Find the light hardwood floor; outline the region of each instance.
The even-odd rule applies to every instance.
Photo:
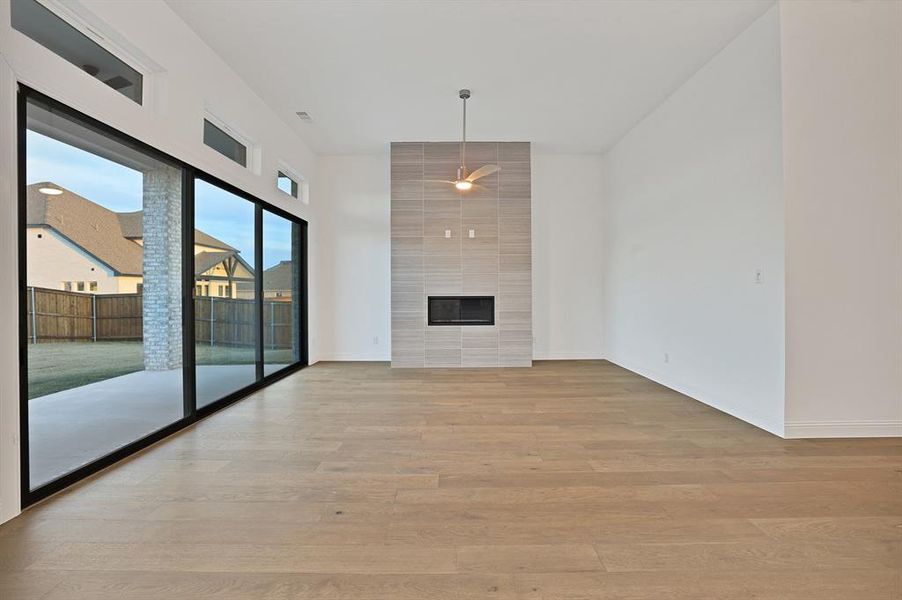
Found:
[[[246,599],[284,600],[559,599],[772,599],[861,600],[902,598],[902,439],[784,441],[606,362],[538,362],[533,369],[443,370],[390,370],[386,364],[321,363],[282,381],[92,479],[30,509],[0,529],[0,596],[3,600]]]

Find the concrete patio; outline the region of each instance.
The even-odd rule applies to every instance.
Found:
[[[183,414],[182,368],[165,371],[140,371],[32,399],[29,404],[30,481],[33,489],[182,418]],[[255,368],[253,364],[240,365],[198,365],[196,373],[198,406],[204,406],[255,381]],[[284,368],[286,364],[266,364],[263,371],[267,375]]]

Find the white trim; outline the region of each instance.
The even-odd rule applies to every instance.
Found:
[[[605,360],[606,358],[602,353],[590,351],[569,351],[563,350],[559,351],[553,350],[533,350],[533,361],[577,360]]]
[[[846,438],[869,437],[902,437],[902,420],[891,420],[887,421],[805,421],[785,422],[785,437],[789,439],[810,438]]]
[[[145,76],[151,73],[158,73],[166,71],[160,65],[99,18],[78,0],[36,0],[42,5],[94,42]]]
[[[358,354],[336,353],[326,353],[326,356],[320,356],[313,362],[308,363],[310,364],[314,364],[314,362],[368,362],[391,363],[391,357],[377,356],[368,356],[362,353]]]
[[[205,104],[204,113],[204,119],[210,122],[230,136],[246,148],[246,156],[247,164],[243,168],[257,175],[261,175],[262,163],[262,150],[259,144],[253,141],[250,136],[231,125],[225,120],[219,117],[209,106]],[[240,164],[224,156],[217,151],[204,144],[204,146],[211,149],[218,156],[227,160],[230,164],[241,166]],[[201,131],[201,140],[203,144],[203,128]]]
[[[77,0],[69,0],[65,2],[58,0],[35,0],[40,4],[96,44],[142,75],[141,107],[157,113],[160,103],[158,97],[159,74],[166,72],[162,66],[121,35]],[[39,41],[31,40],[39,45],[43,46]],[[55,51],[44,48],[55,55]],[[60,56],[64,60],[69,60]]]
[[[0,524],[20,514],[19,378],[19,287],[13,283],[0,288],[0,306],[4,307],[0,321]],[[6,281],[18,282],[18,185],[17,162],[17,114],[16,110],[17,90],[14,72],[0,53],[0,140],[5,141],[0,146],[0,269]]]
[[[296,199],[305,204],[309,204],[309,185],[306,178],[295,169],[291,167],[284,161],[280,159],[277,162],[277,181],[279,171],[297,183],[298,189],[298,195]],[[285,193],[283,190],[279,189],[280,192]],[[290,194],[286,194],[293,198]]]

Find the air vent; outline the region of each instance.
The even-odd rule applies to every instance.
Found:
[[[295,113],[302,121],[307,122],[312,122],[312,119],[310,115],[305,111],[299,111]]]

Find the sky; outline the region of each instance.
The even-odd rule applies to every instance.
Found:
[[[128,212],[142,209],[142,174],[138,171],[29,130],[27,134],[26,177],[28,184],[46,181],[52,182],[116,212]],[[254,204],[203,181],[197,180],[195,184],[195,227],[239,249],[242,259],[254,266]],[[291,225],[289,221],[264,211],[264,269],[291,258]]]

